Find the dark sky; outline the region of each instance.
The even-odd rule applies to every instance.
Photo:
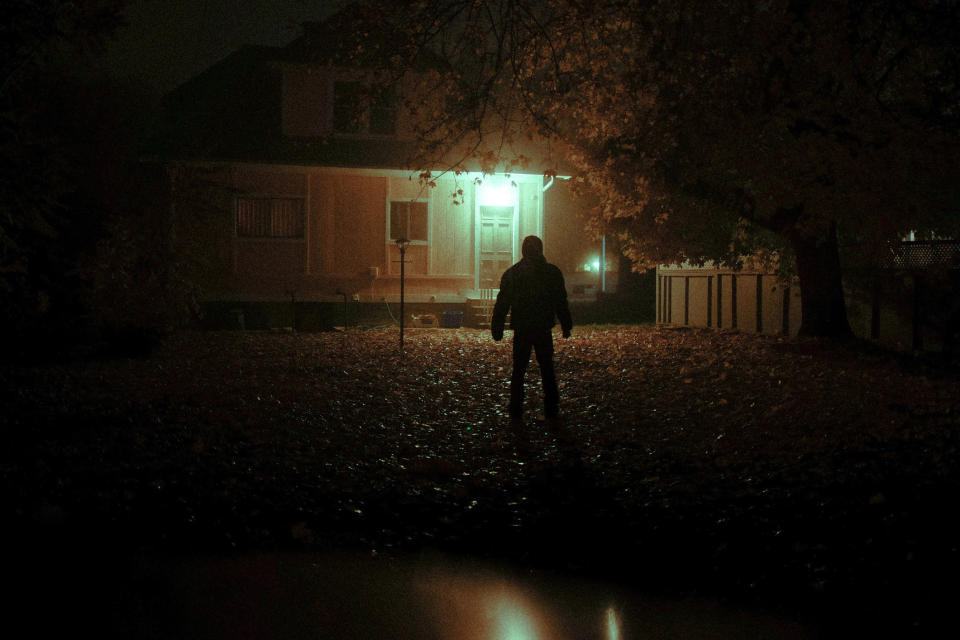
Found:
[[[170,89],[211,65],[243,44],[282,45],[298,35],[300,22],[321,19],[343,0],[134,0],[127,11],[129,26],[119,33],[116,40],[96,64],[117,77],[138,77],[162,92]]]

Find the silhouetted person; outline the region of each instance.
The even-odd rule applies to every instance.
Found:
[[[509,410],[512,420],[522,420],[524,397],[524,378],[531,351],[535,351],[541,373],[544,396],[544,414],[549,419],[557,418],[559,409],[559,395],[554,370],[552,328],[559,318],[564,339],[570,336],[572,323],[563,276],[559,268],[547,262],[543,255],[543,243],[537,236],[527,236],[522,243],[522,259],[503,273],[490,327],[495,341],[502,340],[507,313],[512,311],[511,324],[513,331],[513,366]]]

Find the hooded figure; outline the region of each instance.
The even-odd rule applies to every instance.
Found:
[[[543,255],[543,243],[537,236],[527,236],[522,243],[522,260],[505,271],[502,277],[491,323],[492,337],[497,341],[502,339],[507,313],[511,312],[511,327],[513,331],[513,365],[509,411],[512,419],[522,420],[524,397],[524,377],[531,351],[535,352],[540,367],[544,394],[544,414],[549,419],[557,418],[559,410],[559,395],[554,372],[552,328],[559,318],[563,337],[569,337],[572,325],[563,275],[559,268],[547,262]]]

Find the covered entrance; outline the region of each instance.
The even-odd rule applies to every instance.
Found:
[[[476,219],[478,244],[476,272],[477,276],[476,288],[481,291],[499,288],[499,279],[504,271],[518,260],[518,247],[517,230],[518,224],[517,188],[508,181],[498,184],[482,184],[478,191]]]

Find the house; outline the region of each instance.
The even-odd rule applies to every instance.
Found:
[[[541,167],[491,175],[478,172],[447,173],[438,165],[426,180],[419,169],[405,166],[412,153],[410,118],[394,89],[381,90],[365,71],[332,65],[323,50],[335,47],[336,24],[309,26],[301,38],[284,47],[245,46],[168,95],[155,147],[174,184],[174,217],[184,227],[203,219],[204,265],[202,283],[209,317],[242,317],[246,326],[304,326],[308,306],[326,309],[313,324],[344,324],[364,307],[395,315],[401,296],[412,309],[460,312],[481,323],[501,273],[519,258],[522,238],[533,233],[544,238],[548,258],[572,275],[595,243],[586,238],[560,180],[545,176]],[[563,247],[563,255],[551,254],[550,247]],[[596,289],[584,286],[577,289],[589,293]]]

